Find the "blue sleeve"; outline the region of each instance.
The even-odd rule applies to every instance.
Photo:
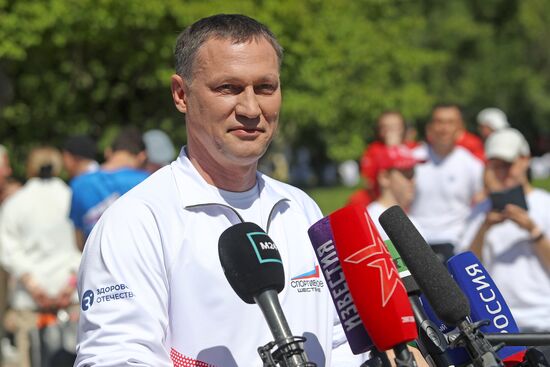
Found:
[[[70,211],[69,216],[74,224],[75,228],[80,229],[78,230],[83,230],[83,219],[84,213],[82,199],[82,194],[83,196],[82,190],[79,190],[77,185],[71,183],[71,187],[72,193]]]

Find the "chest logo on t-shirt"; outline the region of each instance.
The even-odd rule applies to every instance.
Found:
[[[324,286],[324,282],[320,278],[320,274],[319,265],[314,263],[312,269],[312,270],[306,272],[295,276],[291,278],[290,284],[292,288],[298,290],[296,291],[302,293],[319,292],[319,294]]]

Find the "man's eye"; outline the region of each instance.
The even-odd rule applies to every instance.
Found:
[[[277,87],[277,86],[273,84],[265,83],[266,84],[261,84],[257,86],[254,88],[256,93],[265,93],[270,94],[276,91]]]
[[[224,84],[217,87],[216,90],[217,91],[221,93],[238,93],[240,89],[237,86],[229,84]]]

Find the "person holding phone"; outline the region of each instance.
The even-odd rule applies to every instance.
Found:
[[[529,145],[521,133],[515,129],[509,128],[495,132],[487,139],[485,147],[488,160],[485,175],[485,183],[491,197],[475,208],[463,239],[463,249],[472,251],[481,259],[505,298],[511,309],[517,323],[524,332],[542,331],[550,332],[550,243],[550,193],[532,186],[527,177],[530,158]],[[522,194],[526,205],[522,205]]]

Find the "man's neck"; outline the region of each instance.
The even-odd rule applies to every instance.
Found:
[[[245,166],[229,165],[222,165],[209,155],[201,155],[200,158],[195,155],[186,147],[187,155],[193,165],[206,182],[216,187],[227,191],[238,192],[246,191],[253,187],[256,183],[256,176],[257,164]]]
[[[74,177],[75,176],[89,172],[95,164],[97,168],[97,162],[96,162],[92,160],[85,159],[81,159],[83,160],[78,161],[75,171]]]
[[[433,153],[435,153],[436,157],[440,159],[444,159],[445,158],[452,153],[455,148],[455,146],[454,145],[449,147],[447,146],[444,147],[435,145],[431,145],[431,150],[432,148]]]
[[[100,167],[105,170],[116,170],[122,168],[138,168],[139,164],[138,160],[136,156],[126,151],[114,151],[111,155],[107,161]]]

